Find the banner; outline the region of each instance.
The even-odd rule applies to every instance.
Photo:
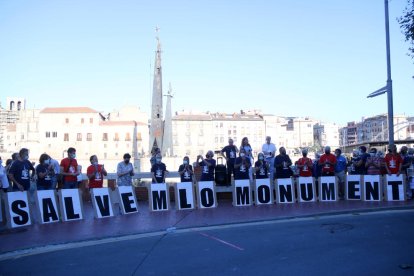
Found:
[[[398,177],[395,173],[391,175],[386,175],[385,178],[386,189],[385,190],[385,196],[387,201],[404,201],[405,199],[405,185],[403,176],[401,173]]]
[[[10,228],[14,228],[26,226],[31,225],[31,221],[29,204],[27,191],[19,192],[10,192],[5,194],[5,201],[7,208],[6,216],[7,220],[7,226]]]
[[[338,190],[336,178],[335,176],[323,176],[319,178],[319,201],[324,202],[336,202],[338,197]]]
[[[82,203],[80,199],[80,191],[77,189],[61,189],[58,193],[61,216],[62,220],[65,221],[81,220],[84,218],[83,213],[83,208]]]
[[[165,183],[151,183],[148,190],[149,194],[149,202],[150,210],[155,211],[168,211],[169,209],[170,203],[168,185]]]
[[[116,189],[118,193],[121,210],[122,215],[137,213],[138,211],[138,206],[137,199],[135,193],[135,189],[131,186],[120,186],[116,188]]]

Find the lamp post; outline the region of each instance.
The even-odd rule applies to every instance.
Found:
[[[388,113],[388,132],[389,144],[394,144],[394,139],[393,106],[393,97],[391,73],[390,52],[390,47],[389,24],[388,0],[384,0],[385,12],[385,20],[386,42],[387,66],[387,81],[386,86],[373,92],[366,97],[369,98],[377,96],[382,94],[387,93]]]

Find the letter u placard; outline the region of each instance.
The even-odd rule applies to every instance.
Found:
[[[298,194],[298,201],[302,203],[303,202],[315,202],[316,200],[316,190],[313,177],[299,177],[298,180],[298,184],[297,188]]]

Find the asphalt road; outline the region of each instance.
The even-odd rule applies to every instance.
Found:
[[[158,235],[113,242],[100,241],[96,244],[92,243],[79,244],[55,251],[44,253],[33,249],[27,256],[5,259],[0,262],[0,275],[173,275],[414,275],[414,210],[380,212],[308,218],[241,225],[234,225],[202,229],[179,230]]]

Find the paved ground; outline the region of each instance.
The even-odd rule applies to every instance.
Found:
[[[62,247],[49,248],[50,252],[44,254],[39,250],[33,250],[26,256],[0,260],[0,275],[93,275],[97,274],[142,275],[327,275],[414,275],[414,236],[412,230],[414,226],[414,209],[401,210],[346,214],[329,216],[313,216],[305,218],[288,219],[202,228],[193,228],[126,238],[104,240],[66,245]]]

